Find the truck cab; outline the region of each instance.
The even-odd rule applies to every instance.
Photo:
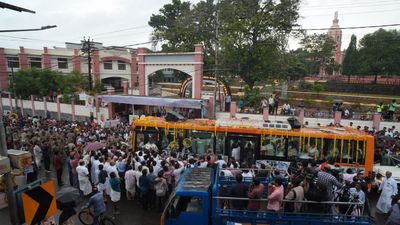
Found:
[[[180,181],[168,200],[161,217],[161,224],[166,225],[185,225],[189,224],[194,225],[202,225],[209,224],[211,194],[210,187],[212,186],[213,170],[210,168],[192,168],[186,170],[182,176]]]

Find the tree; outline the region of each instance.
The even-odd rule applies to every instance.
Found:
[[[351,40],[347,49],[346,50],[342,64],[342,69],[343,67],[342,73],[343,75],[347,75],[348,77],[349,82],[350,80],[350,76],[358,74],[358,71],[360,66],[359,62],[359,58],[357,47],[357,39],[355,35],[354,34],[351,36]]]
[[[375,75],[375,84],[377,81],[377,75],[400,75],[400,33],[396,30],[388,30],[380,29],[372,33],[368,34],[363,37],[360,41],[360,47],[359,51],[361,64],[360,72],[364,74],[370,74]]]
[[[313,35],[309,35],[305,36],[301,42],[305,51],[307,51],[309,54],[310,59],[315,62],[319,62],[319,66],[325,68],[328,66],[332,66],[333,63],[334,65],[334,60],[331,60],[333,55],[333,52],[335,48],[335,42],[326,34],[311,34]]]
[[[201,1],[190,9],[190,3],[173,0],[171,4],[164,5],[158,15],[152,15],[148,24],[154,28],[153,40],[163,40],[162,51],[191,51],[195,43],[205,43],[205,72],[208,66],[213,70],[215,66],[210,67],[214,61],[216,41],[220,44],[218,50],[221,54],[219,68],[221,75],[225,75],[229,79],[233,79],[239,76],[251,87],[258,81],[281,79],[282,72],[280,68],[283,63],[283,55],[284,43],[287,37],[299,16],[298,12],[300,0],[282,0],[278,2],[266,0],[222,0],[219,6],[216,6],[212,0]],[[216,16],[217,9],[219,9],[220,21],[218,25],[220,30],[219,36],[215,38]]]
[[[57,91],[57,93],[63,94],[64,101],[69,102],[71,98],[76,96],[76,93],[80,90],[88,90],[88,81],[82,74],[75,72],[68,74],[64,74],[60,72],[56,71],[47,70],[43,70],[35,68],[26,69],[20,70],[15,74],[14,80],[15,86],[12,81],[10,90],[14,91],[14,87],[17,95],[27,99],[30,95],[47,96],[53,91]]]
[[[291,80],[297,80],[302,78],[308,74],[312,73],[308,71],[309,65],[312,61],[307,60],[307,52],[301,49],[297,49],[289,52],[286,57],[287,57],[287,65],[284,70],[283,73],[284,77],[287,79],[290,77]]]

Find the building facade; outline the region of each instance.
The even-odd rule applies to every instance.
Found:
[[[9,76],[11,76],[12,72],[16,72],[21,69],[32,68],[37,68],[55,70],[65,73],[69,73],[76,71],[84,74],[88,74],[88,56],[81,51],[81,44],[70,43],[66,43],[66,48],[60,48],[56,47],[52,49],[45,47],[42,49],[27,49],[23,47],[16,49],[0,48],[0,89],[4,90],[9,87]],[[137,70],[138,59],[135,49],[116,47],[103,47],[101,43],[94,43],[95,49],[91,53],[91,70],[93,82],[99,80],[103,83],[105,87],[112,86],[116,89],[122,89],[122,81],[128,81],[130,87],[134,87],[138,83]]]

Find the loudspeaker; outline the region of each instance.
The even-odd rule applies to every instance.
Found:
[[[299,120],[295,117],[289,117],[287,120],[290,125],[291,125],[292,129],[297,129],[301,128],[301,124]]]
[[[178,121],[182,121],[185,120],[185,117],[178,113],[173,111],[169,111],[165,117],[165,120],[170,122],[170,121],[174,122]]]

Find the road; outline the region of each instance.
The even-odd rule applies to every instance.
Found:
[[[138,201],[127,201],[125,196],[121,196],[121,200],[119,203],[120,215],[117,215],[114,221],[116,225],[160,225],[160,213],[153,211],[144,211]],[[8,208],[3,208],[5,209],[0,209],[0,225],[11,225],[9,217],[9,213]],[[38,177],[42,177],[45,179],[54,179],[56,184],[56,175],[54,172],[50,174],[47,177],[43,170]],[[112,215],[113,206],[109,203],[107,206],[107,211],[106,215],[111,217]],[[65,165],[64,172],[64,176],[63,178],[64,184],[68,184],[67,169]],[[81,224],[77,218],[77,214],[75,217],[75,225],[79,225]],[[86,203],[88,199],[84,199],[82,205]],[[82,207],[78,207],[76,209],[78,210]],[[58,222],[58,215],[56,217]],[[58,214],[61,212],[58,210]]]

